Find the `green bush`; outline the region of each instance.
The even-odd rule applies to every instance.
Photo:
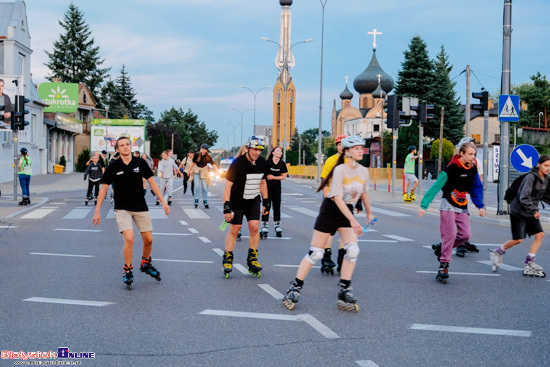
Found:
[[[90,157],[90,150],[88,149],[83,149],[85,150],[81,151],[77,158],[77,160],[75,170],[77,172],[84,172],[86,169],[86,164]]]
[[[59,161],[59,165],[61,165],[65,167],[66,165],[66,160],[65,156],[61,156]]]
[[[445,139],[443,139],[443,141],[442,160],[445,162],[449,162],[451,159],[454,153],[454,145],[449,140]],[[439,157],[439,139],[432,141],[432,146],[430,154],[430,159],[438,159]]]

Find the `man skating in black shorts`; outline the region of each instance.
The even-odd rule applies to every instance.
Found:
[[[233,252],[238,234],[242,226],[243,217],[246,216],[250,233],[247,263],[249,272],[255,276],[260,278],[262,269],[257,258],[257,250],[260,237],[259,231],[260,215],[260,197],[263,198],[263,214],[268,214],[270,207],[270,203],[268,199],[268,193],[265,175],[266,169],[265,160],[260,157],[265,145],[262,137],[252,136],[246,143],[246,153],[238,157],[231,165],[226,174],[226,180],[224,192],[224,218],[231,226],[225,241],[225,250],[223,260],[223,268],[226,279],[232,270]]]

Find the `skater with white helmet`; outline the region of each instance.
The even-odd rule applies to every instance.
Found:
[[[550,203],[544,198],[548,185],[550,169],[550,156],[541,154],[536,167],[532,167],[530,171],[526,174],[518,189],[517,195],[510,204],[510,219],[512,234],[512,239],[490,252],[490,257],[494,272],[502,265],[502,255],[511,248],[523,242],[523,240],[527,235],[534,236],[529,252],[526,256],[524,267],[523,275],[527,275],[541,277],[546,277],[542,267],[535,263],[535,257],[541,245],[543,239],[545,235],[540,222],[541,215],[538,208],[541,200]]]
[[[268,196],[273,212],[274,228],[277,237],[282,237],[282,229],[280,224],[281,216],[281,181],[287,177],[287,167],[285,162],[281,159],[282,155],[282,148],[276,145],[272,150],[266,161],[266,179],[268,191]],[[266,215],[262,215],[262,226],[260,230],[260,237],[264,239],[267,238],[268,232],[269,211]]]
[[[305,278],[316,262],[323,258],[325,244],[330,236],[338,231],[344,244],[345,255],[342,264],[337,305],[341,309],[358,311],[357,299],[352,294],[351,280],[359,252],[358,241],[358,235],[363,234],[363,228],[355,218],[353,214],[353,206],[361,197],[367,214],[367,223],[373,222],[374,218],[371,211],[369,197],[367,192],[369,176],[367,169],[358,163],[363,157],[364,140],[357,136],[350,136],[342,140],[343,153],[339,158],[335,167],[322,181],[317,191],[322,191],[330,179],[330,191],[324,200],[316,221],[309,251],[301,262],[295,279],[283,299],[283,303],[288,309],[292,310],[298,301]]]
[[[258,260],[258,246],[260,238],[259,232],[261,199],[263,200],[263,208],[261,212],[264,216],[269,212],[270,204],[265,176],[266,170],[266,162],[260,156],[265,146],[263,137],[251,136],[247,142],[246,147],[246,153],[236,158],[229,168],[225,176],[226,180],[223,197],[224,201],[223,210],[225,221],[231,224],[230,229],[225,240],[225,250],[222,263],[225,278],[228,278],[233,266],[233,252],[239,232],[242,226],[243,219],[246,215],[250,232],[247,262],[249,273],[260,278],[262,268]]]
[[[423,197],[418,214],[421,218],[438,191],[442,190],[442,197],[440,203],[440,228],[442,244],[439,250],[435,249],[440,264],[436,280],[444,284],[447,282],[449,264],[451,260],[452,249],[461,245],[470,238],[470,229],[467,194],[469,194],[475,206],[479,208],[480,216],[485,216],[485,211],[483,201],[483,187],[478,176],[475,161],[476,146],[472,143],[468,142],[461,145],[458,154],[454,156],[451,162],[440,175],[436,181]]]

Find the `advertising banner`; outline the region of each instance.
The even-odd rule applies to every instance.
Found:
[[[4,107],[0,114],[4,116],[7,112],[13,112],[15,109],[15,97],[18,93],[17,92],[17,86],[11,81],[15,79],[6,76],[0,75],[0,81],[1,79],[0,85],[4,85],[3,86],[0,97],[0,105]],[[11,122],[9,118],[4,117],[4,120],[0,120],[0,130],[11,130]]]
[[[39,95],[43,102],[50,105],[44,109],[44,112],[60,112],[69,114],[77,111],[78,107],[78,83],[63,83],[45,82],[39,84],[38,89]]]
[[[116,140],[121,137],[128,137],[132,143],[132,151],[137,151],[144,152],[145,130],[145,120],[140,120],[120,119],[122,120],[112,119],[107,120],[103,119],[93,119],[91,122],[91,151],[100,151],[105,150],[112,153],[115,151]]]

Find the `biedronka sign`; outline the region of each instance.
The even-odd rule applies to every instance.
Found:
[[[53,112],[72,113],[77,111],[78,107],[78,83],[67,83],[45,82],[39,84],[38,89],[39,95],[43,102],[50,105],[44,109],[44,112]]]

